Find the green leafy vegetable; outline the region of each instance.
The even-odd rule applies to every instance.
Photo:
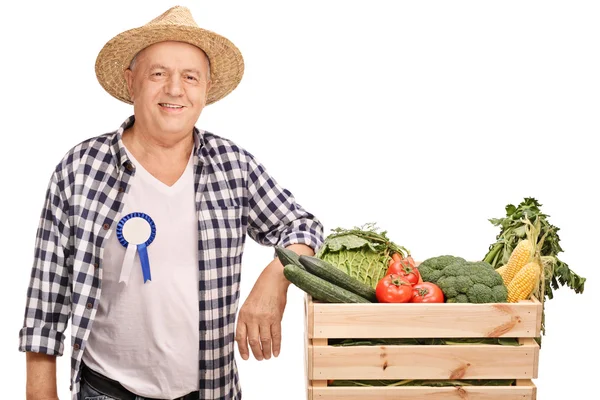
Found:
[[[502,229],[496,238],[496,242],[491,245],[483,260],[491,264],[494,268],[498,268],[506,264],[512,252],[520,240],[526,239],[527,227],[525,220],[530,220],[533,224],[540,223],[541,228],[540,235],[544,239],[540,254],[545,263],[544,274],[545,283],[544,296],[549,299],[553,299],[553,291],[564,285],[572,289],[577,293],[583,293],[586,279],[573,272],[566,263],[558,259],[558,254],[563,251],[560,244],[560,239],[558,234],[559,228],[549,223],[547,219],[549,217],[540,210],[541,205],[535,198],[526,198],[516,207],[511,204],[506,206],[506,217],[488,219],[492,224]]]
[[[387,271],[388,265],[394,251],[404,257],[410,254],[407,249],[392,242],[387,236],[387,231],[379,232],[378,228],[371,222],[362,226],[351,229],[336,228],[332,229],[332,233],[325,238],[323,246],[319,250],[316,257],[326,261],[345,272],[352,277],[374,288]]]

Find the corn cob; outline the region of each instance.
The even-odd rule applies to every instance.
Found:
[[[496,273],[497,271],[502,277],[505,273],[507,268],[507,265],[504,265],[496,269]]]
[[[527,299],[532,293],[535,287],[539,284],[539,280],[541,272],[541,267],[537,261],[533,261],[528,263],[520,270],[516,274],[507,287],[508,293],[508,302],[516,302]]]
[[[532,254],[532,249],[531,242],[527,239],[522,239],[517,245],[514,249],[506,265],[506,270],[501,274],[505,285],[509,285],[512,280],[517,273],[530,261]]]

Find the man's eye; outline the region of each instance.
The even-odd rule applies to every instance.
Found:
[[[156,72],[151,75],[155,76],[162,76],[165,74],[162,72]]]
[[[195,81],[197,80],[196,77],[192,76],[188,76],[185,78],[189,80],[193,80]]]

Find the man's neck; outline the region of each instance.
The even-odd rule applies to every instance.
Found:
[[[167,136],[154,133],[154,134],[135,125],[123,133],[123,142],[126,147],[139,162],[152,164],[157,163],[165,165],[187,161],[194,145],[193,130],[186,134],[172,135]]]

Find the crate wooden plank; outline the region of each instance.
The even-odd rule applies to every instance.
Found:
[[[540,349],[538,343],[532,338],[519,338],[519,343],[523,345],[532,345],[537,347],[537,350],[535,355],[535,359],[533,363],[534,370],[534,374],[533,379],[537,378],[538,374],[539,360],[539,351]]]
[[[310,338],[433,338],[472,337],[538,337],[541,327],[541,303],[529,300],[517,303],[457,304],[440,303],[436,304],[334,304],[314,302],[309,299],[313,306],[313,325],[309,327]]]
[[[310,335],[308,331],[309,327],[313,327],[312,317],[313,307],[312,303],[309,298],[310,297],[305,296],[304,301],[304,318],[305,340],[304,344],[305,348],[304,360],[305,372],[306,388],[307,400],[313,400],[313,393],[310,376],[312,375],[312,356],[311,341],[309,338]]]
[[[532,395],[531,399],[533,400],[537,400],[537,388],[533,382],[532,380],[518,379],[517,378],[516,384],[517,386],[530,388],[532,391]]]
[[[314,316],[314,303],[307,297],[305,297],[305,351],[306,349],[305,357],[306,363],[305,365],[307,373],[307,383],[308,387],[307,392],[307,400],[314,400],[313,389],[315,387],[327,387],[327,380],[316,380],[313,378],[314,372],[313,373],[314,361],[314,352],[313,348],[316,346],[327,346],[328,340],[323,338],[309,339],[310,335],[310,330],[313,326]]]
[[[445,387],[441,388],[431,387],[332,387],[314,388],[314,399],[325,400],[411,400],[419,399],[440,400],[535,400],[535,385],[531,382],[531,386],[496,386]]]
[[[319,380],[336,379],[500,379],[537,379],[535,364],[539,348],[536,343],[519,346],[481,345],[427,345],[385,346],[351,346],[347,347],[327,346],[312,346],[313,356],[313,363],[311,379]]]
[[[320,355],[320,350],[323,349],[328,348],[327,343],[327,339],[313,339],[310,348],[311,353],[312,351],[312,375],[310,375],[311,382],[313,386],[327,386],[327,382],[326,378],[321,377],[321,374],[316,373],[315,368],[317,364],[316,361]]]

